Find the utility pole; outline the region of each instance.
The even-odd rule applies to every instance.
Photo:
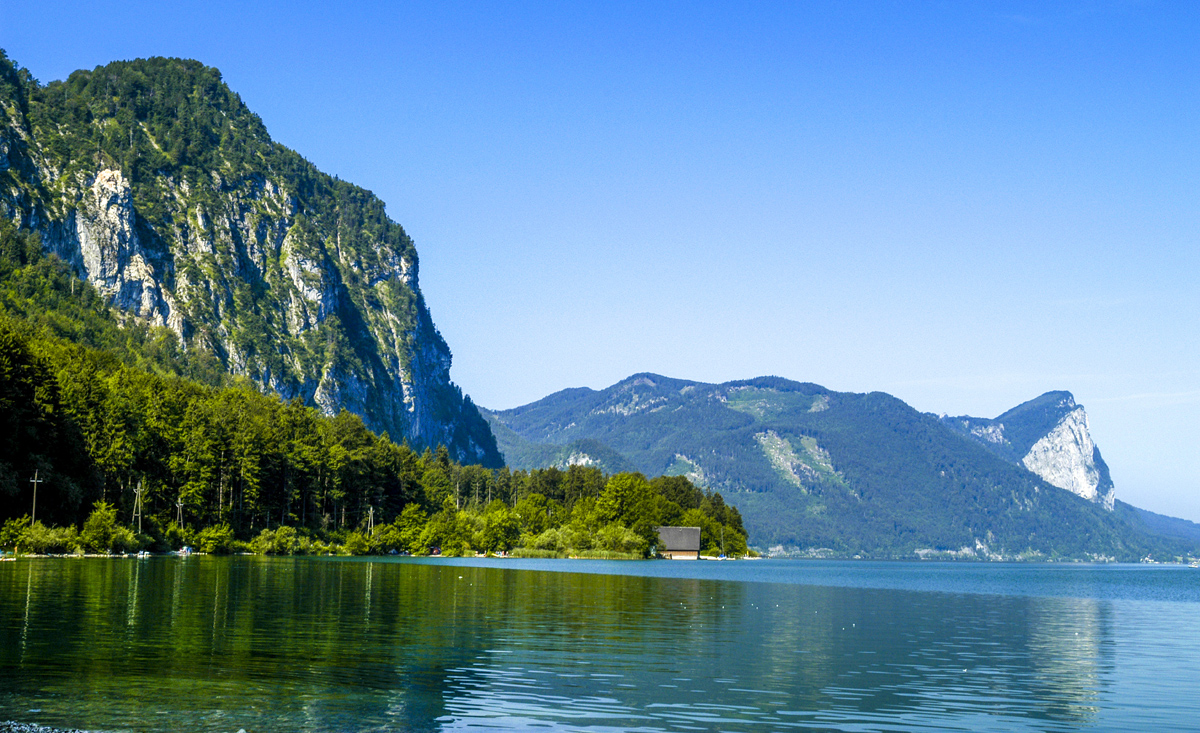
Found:
[[[374,514],[374,510],[373,506],[369,506],[369,515],[368,532],[369,534],[373,532],[374,524],[374,520],[373,518]]]
[[[143,480],[139,480],[139,484],[135,490],[134,518],[136,518],[138,523],[138,533],[142,534],[142,506],[143,484]]]
[[[176,504],[178,512],[178,525],[180,530],[183,530],[183,518],[182,511],[183,505],[182,496],[177,500]]]
[[[36,497],[38,485],[46,480],[40,480],[39,475],[40,469],[35,469],[35,477],[29,480],[33,485],[33,499],[31,519],[31,527],[33,526],[36,519]]]

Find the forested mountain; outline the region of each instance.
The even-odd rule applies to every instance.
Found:
[[[567,389],[520,408],[482,413],[490,420],[509,465],[526,468],[561,459],[561,448],[588,439],[621,456],[640,472],[684,475],[699,485],[720,491],[739,505],[751,540],[762,546],[778,545],[802,554],[888,557],[1055,558],[1115,557],[1132,561],[1150,554],[1169,558],[1199,551],[1183,530],[1171,537],[1151,530],[1138,510],[1117,501],[1112,509],[1057,487],[1021,464],[1019,458],[1077,409],[1067,393],[1053,393],[999,419],[1013,423],[1008,456],[889,395],[837,393],[816,385],[771,377],[713,385],[640,373],[604,390]]]
[[[108,64],[43,86],[0,53],[0,215],[23,231],[38,233],[43,250],[56,255],[115,307],[124,323],[166,327],[177,343],[157,346],[186,353],[194,375],[219,380],[221,372],[244,377],[260,389],[316,406],[327,416],[346,409],[362,417],[368,427],[418,448],[446,445],[455,459],[498,467],[500,460],[492,434],[469,400],[449,379],[450,351],[434,325],[418,286],[418,257],[411,238],[386,215],[383,202],[365,190],[320,172],[300,155],[273,141],[258,117],[222,82],[220,72],[194,61],[160,58]]]

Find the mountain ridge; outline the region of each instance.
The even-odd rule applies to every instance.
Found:
[[[1057,487],[1021,463],[1020,456],[1004,456],[935,416],[920,412],[887,393],[839,393],[811,383],[767,376],[712,385],[642,372],[601,390],[574,387],[510,410],[484,412],[510,465],[531,468],[545,448],[590,438],[621,455],[643,473],[679,474],[731,498],[741,509],[751,540],[759,546],[780,546],[802,554],[861,555],[877,557],[964,557],[998,559],[1108,558],[1137,559],[1155,552],[1177,556],[1193,549],[1149,531],[1137,510],[1121,502],[1094,502]],[[1070,393],[1048,393],[1043,402],[1054,405]],[[1023,411],[1035,417],[1041,404],[1036,397]]]

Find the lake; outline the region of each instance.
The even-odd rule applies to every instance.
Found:
[[[801,561],[678,562],[220,557],[95,559],[35,558],[0,564],[0,719],[113,731],[422,731],[462,729],[576,731],[1071,731],[1200,730],[1200,570],[1176,566],[1066,565]]]

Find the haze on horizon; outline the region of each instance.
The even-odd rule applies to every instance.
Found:
[[[452,377],[479,405],[508,409],[573,385],[602,388],[639,371],[714,383],[771,374],[848,391],[886,390],[924,411],[992,417],[1049,389],[1069,389],[1088,410],[1092,432],[1113,472],[1118,499],[1200,522],[1200,287],[1200,93],[1200,8],[1162,2],[982,3],[641,4],[355,3],[331,13],[324,4],[214,2],[97,4],[0,0],[0,47],[44,83],[115,60],[159,55],[189,57],[218,68],[275,137],[327,171],[376,192],[418,244],[423,292],[455,358]]]

